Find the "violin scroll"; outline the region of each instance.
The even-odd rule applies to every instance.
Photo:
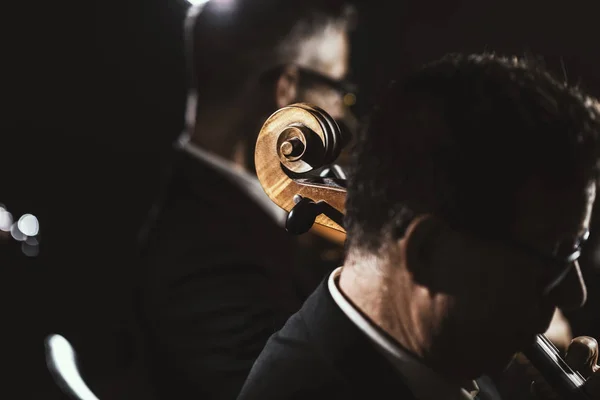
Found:
[[[314,223],[343,232],[342,219],[345,209],[345,201],[346,195],[345,180],[325,178],[313,173],[320,168],[332,164],[340,154],[344,143],[341,132],[337,124],[328,114],[318,107],[305,103],[299,103],[282,108],[270,116],[264,124],[258,136],[255,153],[255,165],[258,178],[265,192],[276,205],[291,213],[296,205],[294,198],[305,199],[300,206],[311,204],[308,209],[317,211]],[[293,222],[288,221],[288,227],[295,226]],[[305,231],[304,225],[298,232]]]

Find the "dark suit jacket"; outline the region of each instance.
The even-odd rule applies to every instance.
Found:
[[[301,267],[294,262],[299,249],[295,237],[288,234],[237,186],[205,163],[182,151],[176,151],[172,170],[168,175],[162,201],[158,202],[144,235],[140,276],[144,277],[137,291],[138,312],[145,341],[149,368],[161,399],[235,399],[254,362],[269,337],[284,325],[289,316],[296,312],[333,265],[313,265]]]
[[[272,400],[311,399],[344,400],[385,399],[402,400],[415,399],[391,364],[374,346],[368,338],[339,308],[330,295],[326,278],[297,313],[290,318],[282,330],[271,337],[254,366],[237,400]]]
[[[283,328],[271,337],[256,362],[237,400],[298,400],[302,399],[347,400],[383,399],[398,400],[415,399],[397,371],[366,335],[349,319],[334,301],[329,291],[326,278],[298,312],[291,317]],[[477,400],[502,400],[494,384],[489,377],[485,376],[477,380],[480,388]]]

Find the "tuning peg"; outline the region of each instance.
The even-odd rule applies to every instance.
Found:
[[[321,214],[325,215],[340,226],[343,226],[343,214],[324,201],[315,202],[311,199],[305,198],[299,195],[295,195],[293,198],[295,205],[289,213],[286,220],[286,230],[293,234],[302,234],[308,232],[315,222],[316,218]]]
[[[307,198],[296,195],[293,200],[296,204],[288,214],[285,227],[287,231],[293,234],[302,234],[308,232],[313,225],[317,216],[322,213],[320,208],[317,203]]]
[[[320,177],[326,178],[330,178],[343,179],[343,180],[347,179],[347,177],[344,171],[340,166],[336,164],[331,165],[324,168],[323,169],[320,174]]]

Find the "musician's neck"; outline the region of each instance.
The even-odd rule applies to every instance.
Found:
[[[376,257],[362,256],[360,262],[355,262],[351,257],[347,257],[339,282],[340,289],[352,302],[355,306],[375,324],[393,338],[404,349],[420,358],[424,355],[422,343],[424,339],[421,335],[422,330],[415,327],[411,317],[410,301],[406,302],[401,298],[408,295],[406,288],[399,288],[397,284],[402,283],[402,279],[392,283],[393,277],[384,272],[386,268],[380,266]],[[391,304],[398,305],[392,308]]]
[[[339,281],[339,287],[343,294],[374,324],[383,330],[405,352],[414,356],[423,364],[435,369],[435,359],[437,355],[432,353],[435,327],[431,325],[436,313],[441,312],[441,308],[436,306],[435,296],[430,293],[427,289],[413,282],[409,272],[401,265],[396,264],[392,265],[374,255],[368,255],[362,254],[357,257],[350,252],[347,257]],[[471,379],[445,376],[447,380],[454,382],[459,386],[464,381]],[[438,370],[441,375],[446,375]]]

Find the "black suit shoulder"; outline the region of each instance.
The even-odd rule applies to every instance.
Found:
[[[265,399],[387,399],[410,399],[414,398],[391,365],[369,340],[346,316],[335,303],[330,294],[325,280],[297,313],[292,316],[281,330],[272,336],[254,365],[238,399],[242,400]]]
[[[164,199],[147,232],[140,264],[143,281],[139,290],[140,317],[146,336],[150,362],[157,384],[162,387],[165,398],[232,399],[237,395],[252,365],[269,337],[283,325],[289,316],[301,306],[303,299],[299,294],[296,272],[286,261],[294,250],[293,240],[235,185],[209,167],[183,154],[169,181]]]

